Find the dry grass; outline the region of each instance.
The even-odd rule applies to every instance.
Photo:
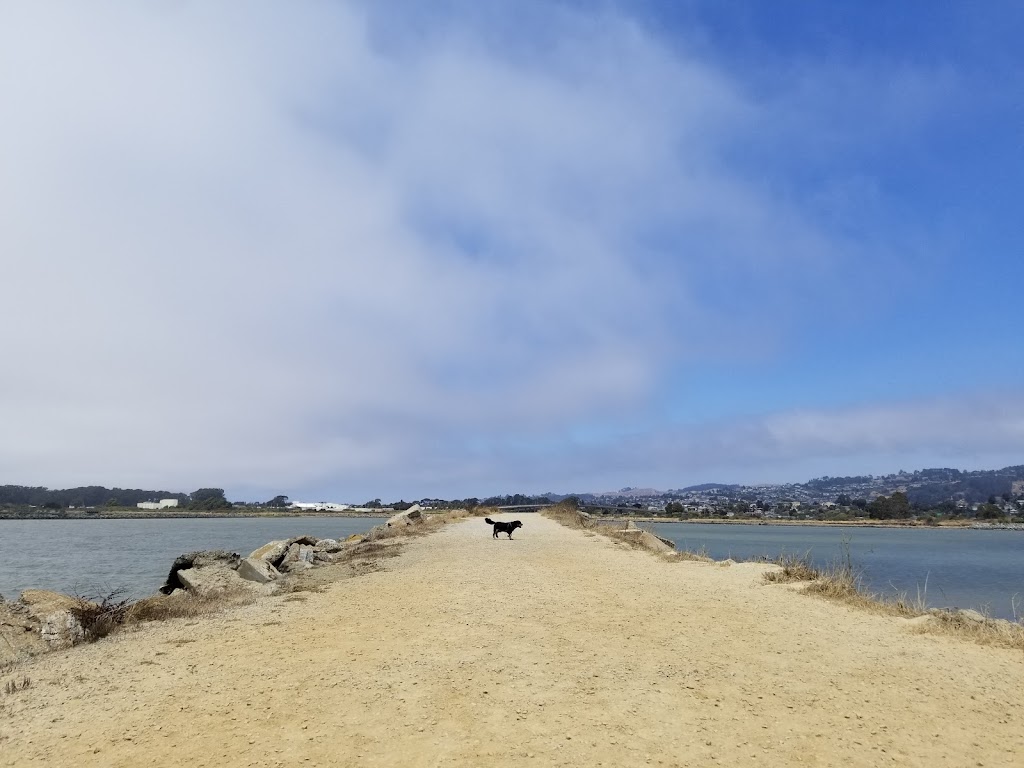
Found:
[[[471,510],[459,509],[436,512],[424,512],[418,520],[406,525],[392,525],[382,524],[370,529],[365,535],[365,540],[372,542],[402,537],[417,537],[427,535],[437,530],[448,523],[472,516],[484,516],[498,512],[494,508],[478,507]]]
[[[713,558],[711,558],[706,547],[702,546],[699,550],[678,550],[678,559],[682,560],[709,563],[714,562]]]
[[[948,635],[969,639],[979,644],[1018,649],[1024,650],[1024,625],[1019,621],[1012,622],[995,620],[985,617],[984,621],[970,620],[958,612],[946,611],[938,611],[930,614],[929,621],[918,629],[921,633]]]
[[[31,685],[32,681],[28,676],[22,676],[22,677],[9,680],[5,683],[4,690],[5,694],[10,695],[22,690],[28,689]]]
[[[783,555],[773,563],[780,566],[779,570],[765,573],[764,578],[765,582],[782,583],[813,581],[821,577],[821,572],[812,566],[808,554],[801,557],[793,555]]]
[[[124,624],[167,620],[178,618],[200,618],[214,615],[234,607],[252,604],[257,598],[256,594],[248,590],[238,590],[202,595],[198,595],[183,591],[177,591],[170,595],[158,595],[142,599],[128,606]]]
[[[764,581],[772,583],[809,582],[800,592],[820,597],[873,613],[911,619],[927,617],[914,627],[916,632],[949,636],[968,640],[985,645],[1024,650],[1024,624],[1018,621],[997,620],[985,617],[980,621],[971,619],[957,611],[930,611],[927,607],[927,586],[912,599],[903,592],[894,596],[884,596],[871,592],[864,586],[860,571],[853,565],[847,548],[843,557],[828,567],[820,570],[811,564],[808,556],[801,557],[785,556],[776,561],[780,569],[764,574]]]
[[[631,531],[621,527],[621,523],[602,520],[579,510],[572,506],[560,503],[542,510],[541,514],[569,528],[584,530],[591,535],[595,533],[625,544],[634,549],[651,552],[653,550],[637,535],[637,531],[645,531],[666,544],[674,548],[674,543],[657,535],[647,527],[641,525]],[[687,561],[709,563],[714,562],[707,552],[706,547],[699,550],[677,550],[673,553],[663,553],[663,559],[673,561]]]
[[[542,515],[559,523],[566,527],[580,529],[596,529],[600,532],[605,533],[599,529],[604,527],[595,518],[571,505],[562,502],[540,510]]]
[[[780,567],[763,575],[766,583],[807,583],[801,592],[879,614],[909,618],[928,616],[914,631],[952,636],[982,644],[1024,650],[1024,623],[989,619],[973,621],[956,612],[930,612],[927,608],[927,586],[912,599],[904,593],[893,596],[883,596],[870,592],[864,585],[860,571],[852,561],[848,542],[844,542],[842,556],[826,568],[814,567],[808,555],[801,556],[786,555],[773,562]],[[543,510],[541,514],[570,528],[583,529],[630,543],[636,542],[615,526],[598,520],[570,506],[559,504]],[[678,553],[678,560],[714,562],[705,549],[696,552],[684,550]]]

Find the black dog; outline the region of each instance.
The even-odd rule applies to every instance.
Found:
[[[490,524],[494,526],[493,533],[493,538],[498,538],[498,533],[503,532],[508,534],[508,538],[512,540],[512,534],[516,528],[522,528],[522,522],[518,520],[507,522],[494,521],[489,518],[485,518],[485,523]]]

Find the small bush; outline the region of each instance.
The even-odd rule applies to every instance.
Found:
[[[107,636],[124,622],[130,599],[124,596],[128,593],[125,588],[118,588],[100,596],[90,596],[75,595],[76,604],[69,610],[82,627],[85,642],[92,642]]]

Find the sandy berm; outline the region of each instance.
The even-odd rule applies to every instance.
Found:
[[[31,677],[31,687],[0,697],[0,765],[137,766],[707,766],[1024,766],[1024,655],[1019,651],[978,646],[955,638],[917,634],[900,618],[872,615],[762,582],[763,565],[668,562],[624,544],[530,514],[513,539],[492,540],[490,527],[476,517],[448,525],[433,535],[412,539],[378,571],[334,583],[324,591],[291,593],[202,620],[173,620],[33,661],[17,671]]]

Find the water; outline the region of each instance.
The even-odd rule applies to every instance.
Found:
[[[1000,618],[1014,618],[1014,598],[1020,601],[1016,616],[1024,616],[1024,532],[944,529],[732,525],[661,523],[651,525],[655,532],[676,542],[678,549],[706,550],[715,559],[807,554],[821,567],[840,557],[846,540],[855,566],[862,568],[868,589],[886,594],[904,592],[913,599],[926,585],[928,605],[973,608]],[[108,520],[0,520],[0,595],[13,600],[25,588],[49,589],[66,593],[94,594],[125,586],[134,598],[152,594],[162,585],[175,556],[200,549],[223,549],[246,554],[269,541],[303,534],[337,538],[365,531],[384,519],[323,517]]]
[[[846,541],[854,566],[862,569],[867,589],[890,596],[902,593],[915,600],[920,591],[930,607],[974,608],[997,618],[1024,618],[1024,532],[1008,530],[878,528],[837,526],[772,526],[671,523],[655,523],[650,528],[659,535],[674,541],[678,549],[706,550],[713,559],[748,559],[764,556],[775,558],[782,554],[808,555],[817,566],[827,566],[842,556]]]
[[[350,518],[305,516],[300,518],[224,518],[204,519],[172,518],[132,520],[0,520],[0,595],[12,601],[25,589],[40,588],[69,594],[96,595],[123,587],[135,598],[153,594],[164,582],[173,561],[178,555],[198,550],[221,549],[246,555],[269,541],[307,534],[324,538],[344,538],[384,522],[385,518],[370,517]]]

